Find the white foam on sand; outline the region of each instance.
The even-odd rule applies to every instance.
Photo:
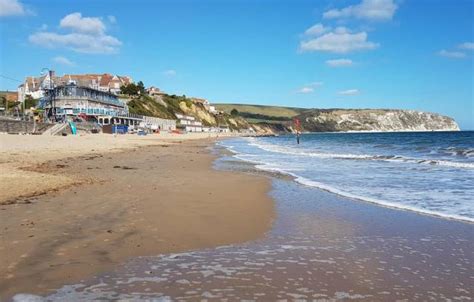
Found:
[[[467,217],[454,214],[444,213],[434,211],[418,207],[408,205],[404,205],[399,203],[378,199],[358,195],[350,193],[344,191],[322,183],[310,180],[304,177],[299,176],[293,173],[279,169],[278,173],[279,172],[288,174],[294,177],[296,182],[308,186],[313,187],[329,192],[352,199],[371,203],[395,209],[411,211],[432,216],[440,217],[442,218],[459,220],[474,223],[474,218]],[[265,166],[258,166],[256,167],[264,170],[268,170]]]
[[[257,159],[258,156],[250,156],[247,154],[239,152],[232,147],[233,157],[241,160],[255,164],[257,169],[289,175],[293,177],[295,181],[303,185],[313,187],[351,199],[376,204],[382,206],[400,210],[405,210],[427,215],[448,219],[452,219],[467,222],[474,223],[474,218],[451,213],[430,210],[424,208],[392,201],[369,197],[351,193],[345,191],[326,184],[309,179],[295,173],[299,169],[286,168],[282,168],[277,165],[271,164]],[[328,154],[310,153],[298,151],[294,152],[291,148],[256,142],[256,138],[247,138],[248,143],[265,151],[283,153],[291,155],[307,155],[312,154],[317,157],[338,158],[365,159],[373,158],[374,156],[365,155],[343,154]],[[468,163],[461,163],[438,160],[436,164],[454,167],[474,168],[474,164]],[[387,158],[383,160],[390,161],[399,159]],[[415,159],[410,159],[417,163],[421,163]],[[433,161],[423,161],[422,163],[428,163]],[[400,157],[403,161],[408,159]],[[225,145],[223,147],[229,147]]]
[[[12,299],[13,302],[42,302],[46,301],[46,299],[40,296],[30,294],[26,294],[20,293],[21,294],[16,294]]]

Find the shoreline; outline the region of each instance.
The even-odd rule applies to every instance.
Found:
[[[323,183],[317,182],[301,176],[295,173],[276,168],[266,168],[266,164],[264,163],[243,158],[239,155],[243,154],[225,146],[220,146],[225,148],[239,161],[251,164],[255,169],[265,173],[276,174],[280,174],[290,178],[295,182],[301,185],[311,188],[323,191],[357,202],[359,202],[399,211],[403,211],[444,220],[453,221],[474,225],[474,218],[452,214],[445,214],[434,211],[407,205],[401,205],[391,201],[352,194]],[[315,133],[307,133],[311,135]]]
[[[108,152],[95,145],[95,153],[71,156],[64,158],[48,155],[49,161],[41,162],[30,158],[21,163],[40,166],[39,171],[24,172],[34,178],[41,174],[40,183],[55,177],[69,177],[94,180],[84,185],[72,186],[54,192],[24,199],[29,202],[0,205],[0,258],[6,259],[0,266],[0,274],[3,279],[0,283],[0,297],[5,298],[20,292],[44,294],[65,284],[77,282],[83,279],[109,270],[131,258],[166,253],[187,251],[245,242],[261,238],[270,228],[274,215],[273,202],[268,193],[272,181],[266,177],[235,172],[213,170],[212,165],[216,157],[209,149],[214,139],[163,141],[156,137],[155,142]],[[7,173],[12,166],[10,162],[2,160],[1,166]],[[45,154],[53,152],[46,149]]]
[[[328,192],[299,184],[286,175],[256,169],[251,163],[230,158],[228,150],[217,147],[215,151],[222,155],[214,163],[215,169],[261,175],[272,180],[271,195],[274,201],[277,215],[271,229],[264,237],[254,241],[186,252],[135,258],[117,266],[114,270],[88,279],[81,283],[63,287],[46,298],[54,301],[71,300],[86,301],[96,299],[107,299],[143,300],[161,297],[180,300],[225,299],[260,300],[267,301],[300,299],[305,300],[323,299],[329,301],[347,299],[383,301],[395,296],[398,300],[463,300],[470,296],[473,277],[470,269],[472,262],[472,226],[461,222],[441,219],[406,211],[401,211],[368,203],[359,202]]]
[[[429,210],[424,211],[416,208],[399,206],[394,203],[376,200],[372,201],[366,197],[360,197],[336,190],[307,184],[303,181],[298,180],[300,177],[292,173],[278,170],[268,170],[256,167],[260,164],[235,157],[239,160],[252,166],[255,171],[249,170],[250,173],[267,175],[269,177],[285,179],[288,179],[300,185],[332,194],[355,202],[367,204],[393,210],[406,212],[438,219],[463,223],[470,225],[474,225],[474,218],[468,218],[454,214],[453,216],[440,214]],[[232,152],[229,148],[228,151]]]

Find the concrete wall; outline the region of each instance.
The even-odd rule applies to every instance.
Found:
[[[31,121],[22,121],[14,120],[0,119],[0,133],[10,133],[14,134],[21,133],[32,133],[34,129],[34,123]],[[36,125],[36,129],[35,133],[41,133],[53,125],[54,124],[41,123],[37,123]]]

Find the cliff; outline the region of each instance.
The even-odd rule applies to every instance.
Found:
[[[176,114],[183,114],[195,117],[206,126],[214,126],[228,127],[232,130],[247,130],[251,129],[257,133],[267,135],[294,131],[293,119],[298,118],[301,122],[302,130],[312,132],[363,131],[456,131],[460,129],[452,118],[433,113],[408,110],[362,109],[309,109],[286,107],[252,105],[224,104],[216,105],[218,109],[224,111],[218,114],[211,113],[204,105],[184,96],[166,95],[152,97],[145,95],[128,100],[129,112],[139,114],[171,119],[176,119]]]
[[[251,124],[264,125],[267,130],[270,129],[275,132],[279,132],[294,131],[293,120],[297,118],[301,121],[302,130],[312,132],[361,131],[458,131],[459,127],[452,118],[433,113],[409,110],[367,109],[310,109],[290,107],[285,107],[239,104],[217,104],[217,108],[226,112],[233,112],[244,118]]]
[[[191,99],[184,96],[168,95],[164,95],[151,97],[147,95],[138,96],[127,100],[127,104],[129,108],[129,113],[151,116],[168,119],[176,119],[176,114],[181,114],[195,117],[199,121],[201,121],[204,126],[217,127],[227,127],[233,130],[240,130],[253,128],[249,122],[240,116],[233,116],[227,113],[217,114],[211,113],[203,104],[194,102]],[[260,130],[255,129],[256,133],[260,133]],[[263,129],[266,127],[258,127]]]
[[[304,130],[313,132],[330,131],[459,131],[458,125],[452,118],[433,113],[410,110],[386,110],[358,109],[347,110],[345,109],[330,109],[326,110],[309,110],[297,116],[300,120]]]

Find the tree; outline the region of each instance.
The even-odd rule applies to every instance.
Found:
[[[132,95],[138,95],[139,91],[140,91],[138,86],[136,84],[132,83],[129,84],[121,86],[120,90],[121,94]]]
[[[239,115],[239,111],[237,109],[233,108],[230,113],[232,116],[236,116]]]
[[[136,86],[137,86],[137,87],[139,94],[143,94],[141,95],[145,94],[145,87],[143,82],[141,81],[139,81]]]
[[[8,108],[7,100],[6,96],[2,96],[0,97],[2,106],[2,107],[6,108],[3,110],[7,110]]]
[[[29,95],[27,95],[24,102],[25,102],[25,104],[24,108],[26,109],[30,109],[32,107],[36,107],[38,103],[38,101],[39,100],[35,99]]]

